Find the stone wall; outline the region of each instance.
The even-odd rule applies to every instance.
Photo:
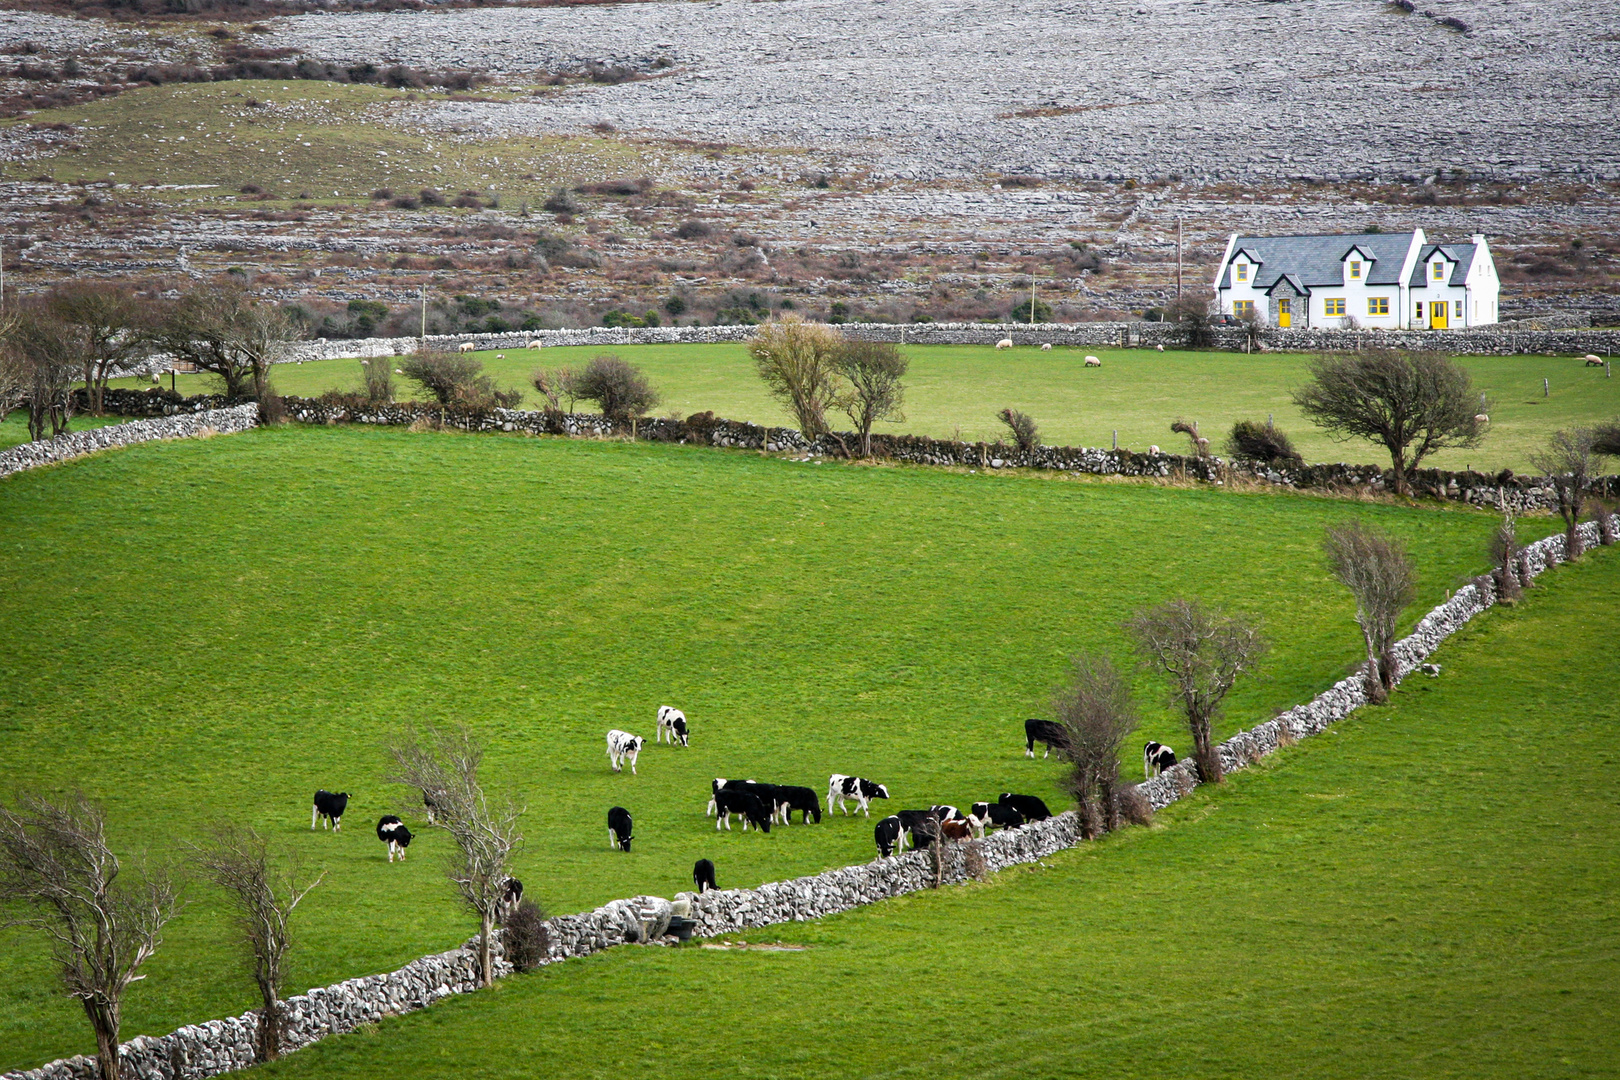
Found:
[[[150,441],[233,433],[254,428],[258,421],[258,404],[250,403],[226,408],[215,408],[157,419],[131,422],[66,434],[54,439],[25,443],[0,452],[0,477],[24,470],[56,463],[105,449]]]
[[[776,924],[818,918],[933,886],[936,876],[930,852],[914,852],[749,889],[716,890],[699,896],[680,894],[701,937],[713,937]],[[353,979],[288,999],[289,1050],[388,1016],[416,1011],[443,997],[477,989],[476,938],[456,950],[420,958],[393,972]],[[120,1048],[130,1075],[141,1080],[196,1080],[251,1066],[258,1016],[251,1014],[186,1027],[161,1038],[137,1037]],[[639,896],[610,902],[592,911],[548,919],[549,964],[656,937],[674,910],[669,899]],[[1291,741],[1319,733],[1366,702],[1359,677],[1339,682],[1311,701],[1229,739],[1217,748],[1227,772],[1246,768]],[[1048,857],[1082,841],[1075,811],[1066,811],[1046,820],[971,841],[990,872]],[[1449,636],[1496,601],[1489,578],[1481,578],[1429,612],[1395,648],[1399,676],[1412,672]],[[1190,794],[1200,783],[1193,763],[1185,761],[1138,787],[1157,811]],[[81,1055],[25,1071],[6,1073],[0,1080],[95,1080],[95,1059]],[[1564,560],[1565,538],[1559,534],[1529,545],[1526,562],[1532,578]],[[946,845],[938,878],[944,884],[960,883],[969,877],[965,845]],[[1580,526],[1589,546],[1600,542],[1596,524]],[[510,966],[500,959],[496,972],[510,974]]]

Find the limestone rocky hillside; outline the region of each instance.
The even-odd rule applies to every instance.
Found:
[[[1184,222],[1189,282],[1201,282],[1225,232],[1423,228],[1443,239],[1484,231],[1497,244],[1506,315],[1574,305],[1613,320],[1620,309],[1620,136],[1620,7],[1591,0],[1557,0],[1532,6],[1453,0],[1412,7],[1375,0],[1006,2],[714,1],[314,14],[242,22],[122,23],[0,11],[0,87],[16,116],[0,133],[8,264],[31,285],[74,270],[198,275],[238,266],[286,293],[402,302],[427,283],[438,293],[477,292],[548,323],[595,322],[610,308],[639,313],[679,295],[689,317],[750,319],[783,305],[856,317],[982,318],[1004,313],[1033,275],[1060,317],[1117,317],[1162,303],[1173,291],[1174,223]]]

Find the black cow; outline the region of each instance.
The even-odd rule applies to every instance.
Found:
[[[997,801],[1000,805],[1009,806],[1017,810],[1027,822],[1042,821],[1052,816],[1044,801],[1037,797],[1003,792]]]
[[[729,822],[731,814],[737,814],[743,817],[743,832],[752,823],[768,834],[773,820],[773,807],[751,791],[724,788],[714,793],[717,812],[716,831],[723,825],[729,831],[731,827]]]
[[[966,819],[966,815],[954,806],[941,804],[930,807],[941,822],[953,820],[961,821]]]
[[[413,835],[396,815],[384,815],[378,822],[376,832],[378,839],[387,845],[388,861],[393,863],[396,852],[401,862],[405,857],[405,850],[413,840]]]
[[[504,923],[515,913],[522,901],[523,887],[522,882],[514,877],[507,877],[505,884],[499,912],[500,920]]]
[[[792,811],[801,811],[801,823],[808,824],[813,816],[814,822],[820,824],[822,815],[821,806],[817,793],[811,788],[799,786],[778,786],[776,797],[778,806],[782,808],[783,824],[789,823]]]
[[[1047,757],[1054,748],[1061,750],[1068,745],[1067,735],[1062,725],[1051,721],[1032,718],[1025,721],[1026,744],[1026,757],[1034,758],[1033,748],[1036,742],[1042,742],[1045,747],[1042,757]]]
[[[608,827],[610,834],[610,849],[615,847],[624,852],[629,852],[631,848],[633,823],[631,814],[624,808],[615,806],[609,810],[607,817]]]
[[[314,795],[311,829],[315,829],[318,823],[324,822],[335,831],[340,831],[341,819],[345,811],[347,802],[350,797],[348,793],[333,793],[320,788]]]
[[[714,864],[708,859],[700,859],[695,863],[693,871],[693,878],[696,891],[700,894],[706,891],[716,889],[715,872]]]
[[[939,817],[933,809],[927,810],[901,810],[897,816],[901,824],[900,849],[905,851],[907,834],[911,835],[912,847],[926,846],[939,837]]]
[[[1150,741],[1145,744],[1144,751],[1144,771],[1145,779],[1149,779],[1176,765],[1177,758],[1172,748],[1154,741]]]
[[[1016,828],[1025,823],[1022,816],[1014,807],[981,802],[972,804],[969,819],[982,837],[989,827],[1003,828]]]
[[[848,814],[842,805],[846,799],[853,800],[856,804],[856,811],[870,817],[869,801],[874,798],[889,799],[887,787],[856,776],[834,774],[830,776],[827,803],[827,809],[829,814],[835,807]]]
[[[891,815],[880,820],[875,826],[874,833],[875,841],[881,857],[888,857],[896,853],[902,833],[901,822],[898,816]]]
[[[780,787],[774,784],[757,782],[749,780],[742,783],[738,789],[742,792],[757,797],[767,809],[769,818],[774,822],[780,818],[784,818],[782,801],[779,795]]]
[[[711,782],[711,796],[705,816],[713,816],[716,812],[716,806],[714,794],[723,789],[738,790],[749,784],[755,783],[751,780],[729,780],[725,778],[714,778]]]

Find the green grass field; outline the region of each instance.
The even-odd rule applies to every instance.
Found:
[[[29,441],[26,411],[14,411],[0,421],[0,450]],[[124,422],[127,418],[114,416],[100,417],[81,415],[72,418],[69,429],[70,433]]]
[[[1276,648],[1262,673],[1235,692],[1225,731],[1306,699],[1352,667],[1360,647],[1349,598],[1329,582],[1317,547],[1323,524],[1356,513],[1409,538],[1423,575],[1413,619],[1475,571],[1494,517],[1466,510],[1352,504],[1293,495],[1228,493],[1054,477],[809,464],[690,447],[292,426],[224,438],[139,446],[0,481],[0,748],[11,784],[82,787],[107,804],[118,844],[161,860],[215,816],[252,824],[330,875],[301,914],[292,990],[389,967],[460,940],[469,927],[440,875],[441,838],[425,835],[404,864],[388,865],[370,827],[404,795],[380,783],[384,735],[410,721],[466,722],[490,742],[490,782],[528,793],[527,845],[515,868],[552,912],[583,910],[613,897],[680,890],[696,857],[714,857],[723,885],[755,884],[871,857],[869,822],[718,836],[702,813],[709,777],[744,775],[818,786],[834,770],[889,782],[899,808],[1023,789],[1055,800],[1057,763],[1024,760],[1020,721],[1040,712],[1073,651],[1096,648],[1126,658],[1119,622],[1135,608],[1179,593],[1206,597],[1261,619]],[[249,1008],[217,899],[200,889],[128,1003],[126,1036]],[[0,937],[0,1068],[28,1066],[90,1045],[78,1009],[57,995],[40,942],[7,930]],[[694,726],[692,749],[647,748],[637,778],[608,772],[602,734],[617,725],[650,737],[657,705],[684,707]],[[354,795],[343,835],[307,830],[310,794],[319,785]],[[606,850],[604,812],[617,802],[637,815],[637,851],[629,857]],[[1145,680],[1146,737],[1186,743]]]
[[[1388,463],[1387,454],[1367,443],[1336,443],[1319,434],[1290,404],[1290,392],[1306,380],[1309,357],[1296,354],[1243,355],[1231,353],[1085,349],[1019,349],[1002,354],[987,346],[911,347],[905,422],[879,425],[879,430],[986,441],[1006,436],[994,415],[1008,405],[1037,417],[1045,442],[1108,447],[1117,429],[1120,445],[1142,450],[1154,444],[1180,452],[1187,440],[1168,431],[1170,422],[1181,415],[1196,421],[1219,447],[1235,420],[1275,418],[1309,460]],[[1491,426],[1482,447],[1436,454],[1426,463],[1443,468],[1532,471],[1527,457],[1556,429],[1620,416],[1620,382],[1567,357],[1461,357],[1490,406]],[[538,403],[527,377],[536,366],[578,365],[599,352],[612,351],[642,366],[665,397],[655,413],[686,415],[708,409],[727,418],[772,424],[787,423],[787,415],[766,393],[742,345],[524,349],[479,355],[500,384],[525,388],[529,408]],[[362,369],[356,359],[278,366],[274,379],[280,392],[311,397],[331,388],[357,389]],[[209,385],[203,375],[179,379],[181,392],[198,393]],[[1083,369],[1083,357],[1090,352],[1105,360],[1102,369]],[[1550,397],[1542,398],[1542,378],[1550,380]],[[400,380],[406,395],[415,387]]]
[[[814,923],[771,927],[729,940],[793,945],[802,951],[623,948],[509,979],[495,989],[325,1042],[261,1071],[270,1076],[362,1080],[441,1071],[463,1077],[854,1077],[1349,1078],[1612,1077],[1620,1044],[1612,1007],[1620,973],[1620,927],[1613,910],[1620,879],[1620,812],[1612,782],[1616,753],[1620,560],[1609,548],[1548,576],[1520,609],[1491,611],[1441,649],[1442,678],[1410,680],[1385,708],[1364,710],[1325,733],[1163,813],[1152,829],[1135,829],[974,886],[913,895]]]

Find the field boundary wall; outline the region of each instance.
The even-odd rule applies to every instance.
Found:
[[[753,888],[677,894],[697,924],[696,937],[715,937],[781,923],[806,921],[941,884],[959,884],[972,878],[965,845],[947,844],[937,871],[930,852],[918,851]],[[477,989],[476,937],[455,950],[420,958],[395,971],[352,979],[286,999],[288,1021],[285,1046],[291,1050],[387,1017],[416,1011],[442,998]],[[252,1066],[258,1014],[252,1013],[188,1026],[161,1037],[140,1036],[120,1046],[126,1074],[139,1080],[199,1080]],[[546,963],[560,962],[626,943],[657,943],[675,907],[662,897],[639,896],[613,901],[589,912],[552,917],[547,923],[551,951]],[[1288,744],[1325,730],[1367,702],[1360,673],[1335,684],[1312,700],[1225,741],[1217,747],[1225,771],[1240,771]],[[1494,579],[1484,575],[1427,613],[1394,648],[1398,679],[1414,672],[1448,637],[1497,601]],[[1047,820],[972,841],[987,873],[1039,860],[1082,842],[1077,814],[1070,809]],[[1185,761],[1137,786],[1157,811],[1192,793],[1200,783],[1194,763]],[[29,1070],[6,1073],[0,1080],[96,1080],[95,1058],[79,1055]],[[1565,560],[1566,538],[1562,533],[1528,545],[1523,566],[1531,579]],[[1580,525],[1583,542],[1594,547],[1600,539],[1596,523]],[[511,964],[498,958],[498,974],[511,974]]]
[[[106,449],[152,441],[178,439],[239,432],[254,428],[258,422],[258,404],[251,403],[227,407],[213,408],[147,420],[139,420],[66,434],[53,439],[25,443],[0,451],[0,478],[24,470],[58,463]]]

